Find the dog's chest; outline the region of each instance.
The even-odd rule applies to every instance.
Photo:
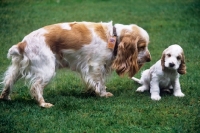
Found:
[[[160,88],[164,88],[168,87],[175,81],[176,75],[177,74],[169,73],[171,74],[167,73],[165,73],[160,77],[159,82],[159,84]]]

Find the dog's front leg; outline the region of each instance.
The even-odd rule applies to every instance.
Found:
[[[153,77],[152,75],[152,78],[150,82],[150,87],[151,99],[153,100],[157,100],[157,101],[161,99],[160,94],[159,82],[157,77]]]
[[[105,82],[100,81],[100,82],[95,83],[95,93],[101,97],[107,97],[105,98],[113,96],[113,94],[109,92],[106,91],[106,87],[104,83]]]
[[[182,97],[186,96],[182,93],[180,85],[179,78],[176,78],[176,79],[173,85],[172,85],[174,89],[173,95],[177,97]]]
[[[102,66],[96,63],[90,63],[89,68],[88,66],[88,71],[86,70],[87,71],[82,71],[82,76],[87,85],[87,87],[93,89],[91,90],[95,91],[96,95],[99,95],[101,97],[109,97],[113,96],[113,94],[109,92],[106,91],[105,81],[106,79],[106,71],[103,65]]]
[[[109,97],[113,96],[113,94],[109,92],[106,91],[106,87],[104,82],[101,80],[101,77],[97,77],[94,79],[95,78],[91,78],[91,76],[88,76],[84,78],[85,81],[87,85],[88,89],[92,89],[95,93],[97,95],[101,97]]]

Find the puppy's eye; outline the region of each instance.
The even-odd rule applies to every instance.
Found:
[[[181,56],[177,56],[177,60],[180,60],[181,58]]]
[[[171,54],[167,54],[168,57],[171,57]]]

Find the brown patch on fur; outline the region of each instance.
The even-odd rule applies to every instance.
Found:
[[[136,25],[132,26],[132,34],[135,36],[140,36],[140,31],[138,27],[139,26],[134,26]]]
[[[163,72],[165,68],[165,56],[164,51],[163,51],[161,59],[161,64]]]
[[[62,49],[73,49],[77,50],[81,48],[84,45],[89,44],[92,40],[92,35],[89,29],[82,23],[69,23],[69,26],[71,26],[71,28],[70,30],[64,29],[59,24],[55,25],[52,25],[44,27],[45,31],[46,29],[48,33],[47,33],[44,35],[46,39],[45,42],[46,40],[47,45],[49,45],[49,46],[53,52],[59,53]]]
[[[20,54],[22,54],[23,53],[25,48],[27,44],[25,40],[24,42],[20,42],[17,44]]]
[[[144,40],[140,40],[139,42],[138,40],[138,48],[142,47],[146,47],[147,44],[146,43]]]
[[[108,41],[108,38],[106,34],[107,28],[102,26],[102,24],[95,24],[94,29],[97,34],[100,38],[106,42]]]
[[[183,51],[181,54],[181,63],[177,71],[178,71],[179,74],[186,74],[186,71],[185,58]]]

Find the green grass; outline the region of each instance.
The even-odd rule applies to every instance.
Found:
[[[59,70],[56,76],[49,85],[45,88],[44,95],[45,100],[55,105],[54,107],[47,109],[39,107],[29,94],[29,89],[25,86],[23,81],[21,80],[16,84],[11,95],[12,101],[0,101],[0,132],[4,133],[31,132],[51,133],[82,132],[115,132],[160,133],[196,133],[200,132],[200,81],[200,31],[200,2],[197,0],[126,0],[119,1],[111,0],[59,0],[60,2],[53,0],[40,1],[38,0],[29,0],[25,1],[19,0],[0,0],[0,74],[2,75],[10,63],[6,58],[7,51],[10,47],[23,39],[23,37],[32,31],[47,25],[60,22],[81,21],[93,21],[98,22],[102,21],[107,22],[111,20],[115,23],[129,24],[133,23],[137,24],[147,30],[150,36],[150,43],[149,47],[152,57],[152,61],[144,66],[139,73],[134,76],[140,77],[141,71],[147,69],[159,59],[163,50],[170,45],[176,43],[182,46],[186,55],[187,74],[180,77],[182,89],[186,96],[183,98],[177,98],[171,95],[164,93],[160,102],[151,101],[149,92],[141,93],[136,93],[137,84],[127,78],[120,78],[113,72],[107,83],[108,90],[114,94],[114,97],[108,98],[101,98],[89,95],[84,93],[85,87],[78,74],[67,70]]]

